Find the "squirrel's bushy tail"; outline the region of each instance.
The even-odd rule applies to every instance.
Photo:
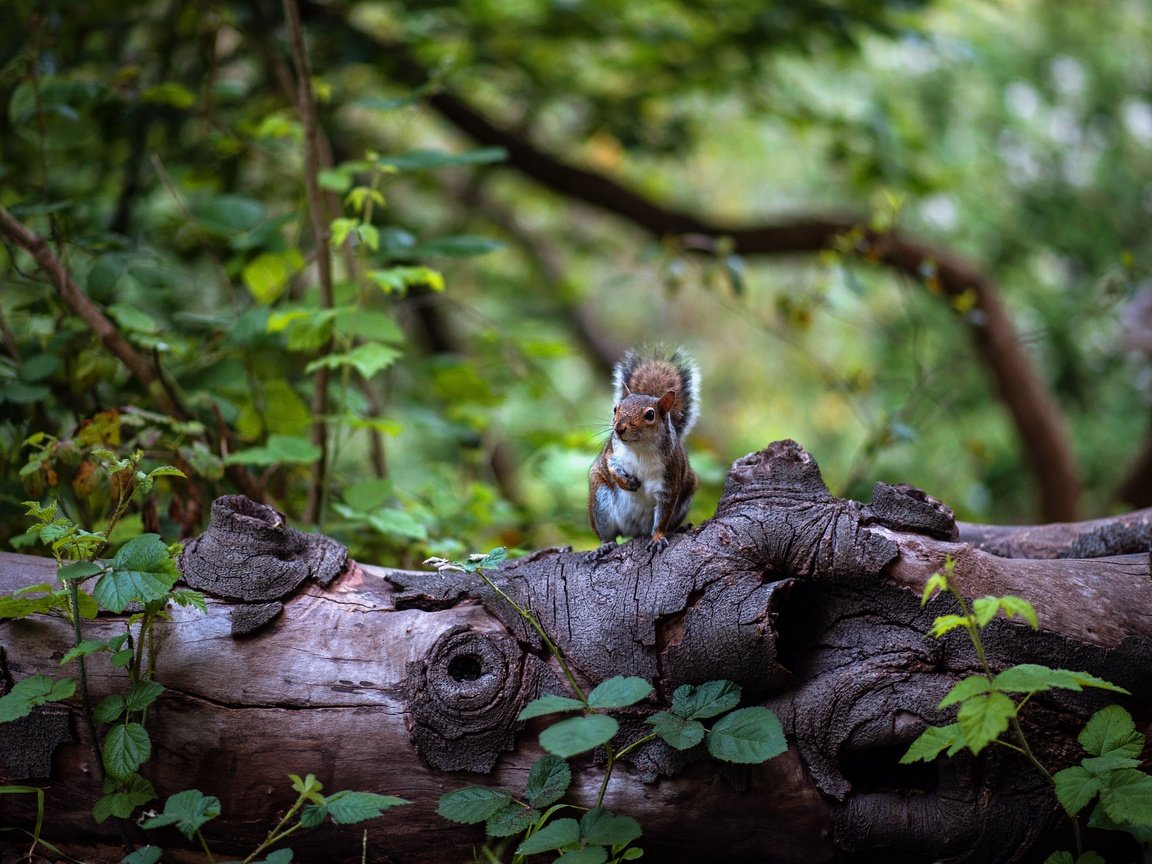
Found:
[[[684,348],[678,347],[669,354],[664,348],[629,350],[614,368],[614,399],[617,403],[630,393],[660,397],[670,389],[678,393],[671,413],[673,425],[681,439],[690,432],[699,415],[700,375],[696,362]]]

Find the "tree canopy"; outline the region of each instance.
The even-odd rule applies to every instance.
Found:
[[[1063,519],[1148,503],[1148,337],[1140,299],[1152,250],[1152,70],[1146,57],[1152,11],[1136,1],[1094,6],[1019,2],[621,2],[617,0],[156,4],[14,0],[0,39],[0,536],[25,546],[22,501],[53,493],[86,520],[109,508],[108,487],[87,452],[143,450],[150,465],[177,465],[191,480],[162,479],[165,507],[132,515],[119,530],[194,534],[218,493],[243,490],[349,543],[355,556],[416,558],[486,546],[593,542],[584,520],[585,473],[609,412],[608,367],[626,346],[658,342],[686,345],[704,369],[704,415],[689,450],[703,482],[695,517],[709,516],[730,461],[777,438],[796,438],[818,456],[834,492],[864,497],[875,480],[914,482],[974,521]]]

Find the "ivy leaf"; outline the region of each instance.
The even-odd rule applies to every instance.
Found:
[[[623,846],[639,838],[643,834],[640,825],[633,817],[613,814],[601,806],[586,812],[581,819],[580,832],[583,843],[607,846]]]
[[[900,758],[900,764],[910,764],[917,761],[931,762],[943,751],[948,750],[948,755],[952,755],[965,745],[965,741],[958,722],[941,727],[929,726],[910,744],[908,751]]]
[[[567,790],[571,782],[571,769],[565,760],[550,753],[543,756],[533,764],[528,776],[525,792],[525,798],[532,807],[546,807],[558,801]]]
[[[994,692],[984,695],[977,695],[965,701],[958,712],[957,719],[968,747],[975,755],[1007,729],[1010,719],[1015,716],[1016,709],[1012,699],[1002,693]]]
[[[652,685],[641,677],[634,677],[616,676],[606,680],[593,689],[588,696],[588,705],[593,708],[600,709],[611,709],[627,707],[633,705],[649,696],[653,691]]]
[[[546,694],[529,702],[520,712],[517,717],[518,720],[525,720],[557,713],[566,713],[585,709],[585,704],[579,700],[554,694]]]
[[[72,679],[55,680],[43,675],[33,675],[16,682],[8,693],[0,698],[0,724],[28,716],[34,708],[45,703],[59,701],[69,698],[75,693],[76,682]]]
[[[1082,767],[1078,765],[1069,767],[1055,773],[1053,779],[1056,795],[1065,812],[1070,816],[1076,816],[1099,792],[1101,788],[1100,780]]]
[[[103,748],[103,762],[108,774],[117,779],[127,778],[137,770],[151,755],[151,743],[145,728],[138,723],[128,723],[111,727],[105,738]]]
[[[486,787],[472,786],[442,794],[437,807],[437,814],[450,821],[465,824],[474,824],[486,821],[512,801],[511,795],[503,791]]]
[[[543,731],[539,737],[539,743],[547,751],[562,758],[567,758],[593,749],[611,740],[616,734],[619,728],[617,721],[608,715],[595,714],[568,718],[554,724]]]
[[[697,720],[710,718],[726,712],[736,707],[739,703],[742,691],[739,685],[731,681],[721,679],[707,682],[701,685],[682,685],[674,691],[671,708],[672,713],[686,720]]]
[[[574,846],[580,842],[580,826],[575,819],[567,818],[561,818],[549,823],[522,842],[516,850],[516,855],[529,855],[562,849],[568,846]]]
[[[705,733],[705,727],[697,720],[687,720],[670,712],[660,711],[646,718],[645,722],[653,726],[653,730],[670,746],[678,750],[686,750],[698,744],[703,740]]]
[[[220,815],[220,800],[213,796],[205,796],[197,789],[189,789],[170,796],[165,803],[164,812],[143,822],[142,827],[146,829],[175,825],[190,841],[195,835],[204,824]]]
[[[759,706],[735,710],[718,720],[707,735],[707,746],[711,755],[723,761],[744,764],[754,764],[766,761],[784,752],[787,744],[780,722],[769,709]]]
[[[943,709],[956,703],[965,701],[977,695],[986,693],[991,689],[991,684],[985,675],[972,675],[955,684],[937,707]]]

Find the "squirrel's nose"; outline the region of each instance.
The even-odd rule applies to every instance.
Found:
[[[622,421],[614,425],[614,429],[617,435],[621,435],[625,432],[626,428],[626,424]]]

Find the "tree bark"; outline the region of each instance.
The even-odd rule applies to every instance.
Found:
[[[1152,593],[1149,589],[1148,513],[1046,529],[1043,548],[1109,558],[1002,558],[960,538],[948,508],[916,489],[879,485],[869,504],[834,498],[826,490],[814,460],[794,442],[779,442],[735,462],[714,518],[674,536],[662,553],[633,540],[601,554],[546,548],[494,571],[497,587],[533,613],[585,685],[619,674],[644,676],[656,689],[643,711],[616,711],[627,741],[643,733],[642,715],[666,706],[676,686],[726,677],[742,685],[745,703],[772,707],[790,736],[787,752],[761,766],[732,768],[655,743],[641,747],[612,775],[604,805],[640,820],[647,857],[659,862],[1039,862],[1052,848],[1072,848],[1046,780],[1003,747],[908,769],[898,759],[924,726],[953,721],[935,706],[956,681],[978,668],[970,644],[957,632],[936,641],[925,636],[935,615],[956,611],[945,597],[920,607],[923,582],[951,556],[966,595],[1017,594],[1038,606],[1040,629],[997,620],[985,632],[994,669],[1026,661],[1082,670],[1110,679],[1136,695],[1120,699],[1147,731],[1152,713]],[[363,827],[322,828],[290,838],[298,860],[360,861],[363,842],[370,861],[435,863],[469,861],[483,834],[434,815],[440,794],[476,783],[521,792],[548,719],[517,723],[520,707],[543,691],[566,693],[561,674],[534,631],[479,578],[346,564],[332,540],[292,531],[272,509],[232,498],[216,502],[211,531],[189,544],[180,563],[189,583],[212,592],[207,615],[178,607],[161,631],[156,678],[168,688],[148,716],[155,751],[145,770],[162,798],[191,786],[221,799],[223,815],[204,829],[215,852],[232,856],[250,851],[293,798],[285,775],[314,772],[330,792],[344,788],[398,795],[415,802]],[[100,791],[84,729],[70,706],[38,709],[33,727],[0,726],[0,782],[47,782],[46,839],[84,861],[119,861],[123,840],[144,841],[136,826],[96,825],[88,814]],[[1081,758],[1074,735],[1091,711],[1114,699],[1086,693],[1035,696],[1022,714],[1040,759],[1054,771]],[[36,615],[0,628],[6,680],[40,673],[60,677],[59,659],[72,643],[67,621]],[[51,560],[0,555],[0,592],[53,580]],[[571,802],[590,806],[602,775],[594,759],[576,759]],[[88,666],[95,698],[125,689],[121,674],[96,657]],[[172,829],[148,833],[176,862],[204,860]],[[997,552],[1026,551],[1040,529],[999,532]],[[12,799],[0,824],[32,825],[31,803]],[[85,637],[106,638],[125,629],[123,618],[100,616]],[[960,537],[998,533],[967,525]]]

